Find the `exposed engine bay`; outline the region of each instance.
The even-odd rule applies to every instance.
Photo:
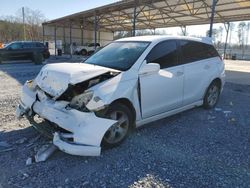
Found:
[[[70,107],[84,112],[88,112],[89,110],[87,109],[85,104],[92,98],[92,94],[89,92],[85,93],[86,90],[97,84],[114,77],[115,76],[119,74],[119,72],[107,72],[103,74],[90,79],[91,80],[84,81],[80,83],[78,83],[74,85],[69,84],[68,89],[56,100],[58,101],[63,100],[61,101],[66,101],[70,102]]]

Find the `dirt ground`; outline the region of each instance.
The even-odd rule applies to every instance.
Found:
[[[127,140],[119,147],[103,151],[100,157],[84,157],[72,156],[59,151],[52,155],[46,162],[34,163],[26,166],[26,160],[35,155],[39,148],[50,142],[34,130],[25,119],[15,120],[15,109],[20,98],[21,86],[26,80],[34,78],[42,67],[28,63],[0,64],[0,71],[0,187],[102,187],[228,187],[250,187],[250,82],[250,62],[233,62],[227,61],[226,66],[228,78],[219,102],[216,109],[206,111],[202,108],[196,108],[171,117],[160,120],[149,124],[131,134]]]

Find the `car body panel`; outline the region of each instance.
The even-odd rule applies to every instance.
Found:
[[[184,66],[185,77],[184,82],[184,95],[183,104],[186,105],[192,102],[193,101],[201,100],[202,99],[207,88],[214,78],[214,75],[219,75],[218,68],[218,64],[221,60],[219,58],[215,57],[216,58],[212,58],[204,60],[194,62],[186,64]]]
[[[182,105],[183,91],[184,71],[182,66],[170,67],[172,68],[161,69],[158,73],[149,75],[140,75],[141,98],[142,104],[142,114],[143,118],[147,118],[173,109],[178,108]]]

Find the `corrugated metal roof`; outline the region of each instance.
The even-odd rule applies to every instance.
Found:
[[[212,8],[212,0],[125,0],[89,10],[81,12],[43,23],[43,25],[51,26],[66,27],[70,26],[80,28],[86,28],[89,30],[94,28],[95,15],[98,23],[98,29],[101,31],[124,31],[132,30],[133,26],[134,9],[136,6],[136,29],[147,29],[169,27],[193,25],[204,24],[208,24],[210,21],[210,17]],[[214,22],[217,23],[222,23],[234,21],[250,20],[250,0],[218,0],[215,11]]]

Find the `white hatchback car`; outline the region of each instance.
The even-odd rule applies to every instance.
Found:
[[[55,145],[64,152],[75,155],[100,156],[101,146],[113,147],[121,143],[126,137],[131,129],[194,107],[202,105],[206,108],[213,108],[217,102],[225,81],[224,63],[209,38],[174,37],[166,36],[143,36],[122,39],[112,42],[82,63],[73,64],[69,63],[51,64],[44,66],[36,78],[31,81],[27,81],[23,87],[21,101],[16,111],[17,117],[26,116],[32,125],[43,132],[50,131]]]

